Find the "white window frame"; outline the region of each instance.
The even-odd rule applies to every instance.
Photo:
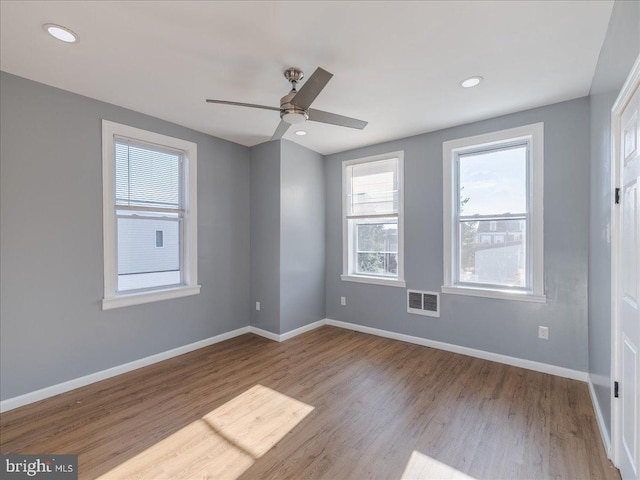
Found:
[[[105,310],[198,294],[201,288],[198,284],[197,247],[197,145],[191,142],[117,123],[102,119],[103,191],[104,274],[104,296],[101,309]],[[115,205],[115,137],[128,138],[134,141],[180,151],[183,155],[183,167],[184,197],[182,270],[183,274],[183,284],[178,286],[160,287],[132,292],[117,292],[117,236]]]
[[[343,273],[340,280],[345,281],[399,287],[407,287],[404,278],[404,151],[393,152],[345,161],[342,164],[342,208],[343,230]],[[360,275],[353,272],[354,259],[350,258],[351,254],[349,237],[347,196],[348,192],[347,177],[347,167],[359,164],[391,159],[398,158],[398,210],[397,214],[398,236],[398,273],[397,278],[393,278],[370,275]],[[392,218],[395,214],[384,215]]]
[[[540,123],[449,141],[443,143],[443,196],[444,256],[444,284],[441,289],[443,293],[545,303],[544,278],[543,186],[544,178],[544,123]],[[529,194],[527,222],[527,265],[529,284],[526,289],[492,288],[461,285],[457,283],[456,263],[457,251],[459,247],[456,234],[458,222],[456,208],[459,197],[457,167],[459,155],[485,149],[504,147],[523,141],[528,142],[529,156],[527,177]]]

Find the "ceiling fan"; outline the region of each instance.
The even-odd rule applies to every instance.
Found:
[[[220,100],[207,99],[206,102],[279,111],[281,120],[273,135],[272,140],[280,139],[286,132],[291,124],[298,124],[307,120],[358,129],[363,129],[369,122],[310,108],[310,105],[324,88],[333,75],[320,67],[311,75],[301,88],[297,91],[297,84],[304,78],[304,73],[299,69],[292,67],[284,71],[284,76],[292,85],[291,91],[280,100],[280,108],[254,104]]]

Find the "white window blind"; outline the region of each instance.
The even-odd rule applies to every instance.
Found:
[[[181,153],[160,149],[154,146],[140,144],[127,139],[115,138],[115,154],[116,204],[120,205],[178,209],[182,208],[181,183]]]
[[[398,209],[398,186],[397,165],[398,159],[394,158],[379,161],[353,165],[347,167],[347,175],[350,180],[350,190],[348,194],[349,216],[354,217],[368,216],[375,214],[390,214],[397,215]]]
[[[182,243],[181,238],[183,206],[182,193],[182,154],[122,138],[116,138],[114,143],[115,159],[116,216],[117,222],[118,279],[117,290],[121,292],[182,284]],[[158,249],[158,230],[162,235],[162,249]]]
[[[402,278],[401,245],[401,151],[393,155],[346,162],[343,168],[345,204],[344,218],[345,224],[345,261],[343,279],[353,281],[372,281],[378,279],[396,282]]]

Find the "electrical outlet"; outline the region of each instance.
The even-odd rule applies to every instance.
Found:
[[[256,311],[260,311],[261,307],[260,303],[258,300],[255,305],[255,307]]]
[[[539,326],[538,334],[538,338],[541,339],[548,340],[549,338],[549,327],[543,326]]]
[[[342,296],[341,295],[340,302],[341,306],[346,306],[346,297]]]

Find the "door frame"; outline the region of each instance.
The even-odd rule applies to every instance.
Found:
[[[615,204],[615,189],[621,187],[620,183],[621,165],[620,157],[621,145],[621,115],[631,98],[636,88],[640,88],[640,54],[636,60],[611,110],[611,207],[611,347],[611,376],[610,380],[611,410],[611,459],[616,467],[620,464],[622,449],[620,444],[622,427],[621,409],[614,396],[614,382],[621,377],[621,342],[619,337],[620,327],[619,309],[617,300],[620,287],[618,280],[619,270],[618,265],[620,260],[622,244],[622,209]]]

